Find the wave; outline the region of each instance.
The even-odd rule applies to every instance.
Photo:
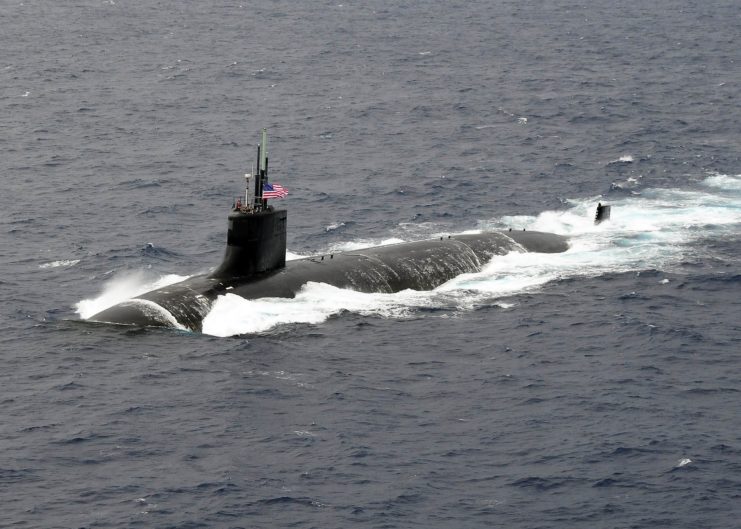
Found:
[[[731,191],[741,191],[741,175],[732,176],[720,174],[716,174],[707,178],[703,182],[703,184],[708,187]]]
[[[78,259],[62,259],[64,260],[59,260],[51,262],[43,263],[38,266],[42,269],[49,268],[68,267],[73,266],[79,263],[81,261]]]
[[[617,159],[611,161],[607,164],[626,164],[631,163],[634,161],[634,157],[630,154],[626,154],[621,156]]]
[[[143,272],[139,271],[119,275],[105,284],[101,293],[96,297],[79,301],[74,307],[81,318],[86,319],[112,306],[130,299],[154,289],[161,288],[185,280],[187,276],[171,274],[154,279]]]

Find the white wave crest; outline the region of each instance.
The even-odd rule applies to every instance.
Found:
[[[703,184],[708,187],[722,189],[730,191],[741,191],[741,175],[732,176],[728,175],[717,174],[704,179]]]
[[[86,319],[114,305],[128,300],[146,292],[172,284],[187,279],[187,276],[171,274],[155,278],[150,277],[141,272],[134,272],[116,277],[104,285],[101,294],[96,297],[79,301],[74,307],[81,318]]]
[[[79,263],[81,261],[78,259],[72,259],[70,260],[59,260],[51,262],[44,263],[39,265],[39,268],[44,269],[48,268],[67,267],[73,266]]]
[[[219,336],[229,336],[237,334],[262,332],[281,324],[296,323],[319,324],[332,315],[344,310],[370,315],[379,315],[387,317],[404,317],[413,307],[427,305],[429,293],[408,290],[392,294],[364,293],[347,290],[321,283],[309,282],[300,290],[295,298],[267,298],[248,300],[233,294],[227,294],[219,297],[212,310],[203,321],[203,333]]]
[[[342,227],[345,226],[345,222],[338,222],[329,225],[325,227],[325,231],[328,232],[333,231]]]

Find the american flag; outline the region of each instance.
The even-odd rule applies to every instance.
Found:
[[[284,187],[279,184],[275,184],[265,183],[263,186],[263,192],[262,197],[263,199],[278,198],[282,198],[288,196],[288,191]]]

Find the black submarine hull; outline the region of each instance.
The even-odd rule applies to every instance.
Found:
[[[530,231],[511,231],[456,235],[439,239],[397,244],[307,258],[282,263],[275,268],[261,271],[253,265],[242,275],[239,268],[231,265],[230,260],[238,261],[233,249],[228,251],[225,261],[213,274],[193,277],[181,282],[152,291],[104,310],[89,319],[94,321],[142,326],[152,326],[181,328],[201,332],[203,320],[219,296],[229,293],[248,299],[268,298],[272,297],[291,298],[308,282],[318,282],[361,292],[392,293],[407,289],[420,290],[431,290],[461,274],[477,272],[494,257],[514,251],[557,253],[568,249],[567,238],[556,234]],[[272,227],[264,233],[274,234],[277,228]]]

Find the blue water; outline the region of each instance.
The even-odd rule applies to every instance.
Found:
[[[741,229],[741,27],[739,2],[482,2],[236,2],[22,1],[0,5],[0,176],[0,272],[0,403],[0,527],[613,528],[737,528],[741,510]],[[289,257],[488,228],[540,229],[569,235],[572,249],[557,256],[511,254],[432,292],[369,296],[309,283],[296,300],[219,300],[202,334],[87,323],[84,312],[163,282],[208,271],[224,254],[226,215],[254,158],[259,129],[270,129],[270,179],[289,188]],[[613,205],[612,220],[595,228],[591,221],[597,200]]]

